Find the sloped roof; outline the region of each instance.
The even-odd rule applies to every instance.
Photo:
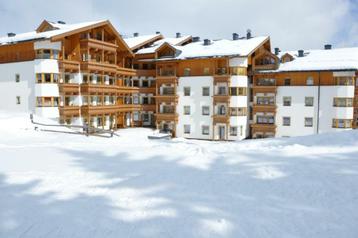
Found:
[[[225,40],[227,39],[212,41],[210,45],[204,45],[204,42],[197,42],[188,44],[184,46],[179,46],[175,47],[181,52],[177,57],[177,59],[203,58],[210,57],[234,56],[248,56],[256,49],[270,39],[267,37],[255,37],[250,39],[230,40]]]
[[[32,31],[30,32],[17,34],[13,37],[8,37],[8,36],[0,38],[0,45],[12,44],[15,43],[27,41],[45,39],[49,39],[52,37],[66,33],[83,28],[102,23],[107,23],[107,20],[101,20],[99,21],[87,22],[75,24],[58,24],[49,22],[52,26],[52,24],[59,29],[50,31],[40,32]]]
[[[155,34],[153,35],[146,35],[134,37],[128,38],[124,38],[124,40],[127,44],[132,50],[142,47],[144,45],[152,43],[159,40],[163,38],[164,37],[160,34]]]
[[[180,46],[182,43],[187,41],[191,39],[193,37],[189,35],[188,35],[186,36],[185,36],[177,38],[165,38],[157,41],[153,43],[154,44],[150,47],[142,49],[137,52],[137,54],[147,54],[154,53],[159,47],[165,43],[168,43],[172,45],[173,46]]]
[[[345,70],[352,69],[358,70],[358,47],[354,47],[352,48],[340,48],[328,50],[306,50],[304,53],[304,57],[298,57],[298,51],[289,51],[283,52],[279,55],[282,56],[288,53],[294,58],[291,62],[281,63],[277,71],[306,71],[329,70]]]

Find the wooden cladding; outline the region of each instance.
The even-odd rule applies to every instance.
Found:
[[[26,42],[24,43],[19,43],[6,45],[2,45],[0,48],[0,63],[10,63],[14,62],[31,61],[35,59],[35,55],[34,44],[33,42]]]
[[[311,72],[283,72],[263,73],[259,73],[254,76],[254,87],[263,86],[315,86],[319,85],[324,86],[330,86],[334,85],[341,86],[339,85],[346,86],[353,86],[355,82],[354,76],[348,77],[336,77],[333,75],[333,71],[325,71],[321,72],[313,71]]]

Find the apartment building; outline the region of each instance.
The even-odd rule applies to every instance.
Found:
[[[123,38],[108,20],[75,24],[43,21],[35,31],[21,34],[9,33],[7,37],[0,38],[0,109],[35,113],[41,116],[54,119],[66,124],[86,125],[106,129],[114,129],[137,126],[154,127],[163,131],[171,132],[174,137],[214,140],[240,140],[248,138],[279,137],[299,136],[358,128],[358,48],[332,49],[331,45],[326,45],[324,50],[317,50],[280,52],[277,47],[272,54],[270,37],[252,37],[250,30],[243,38],[234,32],[232,40],[202,40],[198,37],[177,33],[174,38],[165,38],[159,31],[152,35],[141,35],[134,33],[133,37]]]
[[[141,108],[133,103],[133,94],[138,94],[138,88],[129,86],[124,82],[137,73],[132,67],[134,55],[132,51],[109,21],[101,21],[76,24],[66,24],[61,21],[55,23],[44,20],[35,31],[21,34],[9,33],[7,37],[0,38],[0,71],[2,75],[0,82],[0,108],[7,110],[31,112],[48,118],[59,119],[62,123],[83,125],[88,124],[95,127],[110,129],[111,128],[120,128],[132,125],[134,114]]]
[[[192,42],[192,37],[189,35],[183,36],[178,32],[174,38],[164,38],[160,32],[155,32],[157,34],[140,36],[138,33],[134,33],[133,37],[129,38],[125,38],[126,43],[130,46],[135,55],[133,66],[136,71],[136,76],[132,76],[130,83],[134,86],[139,88],[139,93],[134,96],[136,103],[141,104],[142,110],[135,115],[134,120],[135,125],[140,126],[144,126],[155,127],[155,119],[156,109],[155,96],[157,95],[156,82],[156,50],[165,43],[175,46],[182,46]]]
[[[293,51],[280,53],[276,48],[276,57],[269,56],[265,59],[266,67],[255,69],[253,89],[253,122],[251,126],[251,133],[253,138],[272,137],[286,137],[307,135],[338,131],[355,128],[358,126],[358,87],[357,83],[358,69],[358,48],[352,48],[332,49],[332,45],[326,45],[324,50]]]
[[[136,52],[136,62],[139,66],[139,70],[146,74],[148,70],[143,70],[143,65],[152,63],[151,75],[155,80],[156,91],[155,96],[155,122],[158,129],[172,132],[173,136],[198,139],[221,140],[240,140],[249,137],[249,86],[252,79],[252,60],[263,52],[270,52],[270,37],[251,37],[250,33],[245,37],[239,38],[238,34],[233,34],[233,39],[213,41],[207,40],[202,41],[197,37],[183,37],[178,33],[176,39],[164,39],[154,43],[149,47],[141,49]]]

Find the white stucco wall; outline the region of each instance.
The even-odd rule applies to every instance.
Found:
[[[301,136],[319,133],[323,133],[344,130],[342,129],[332,128],[332,119],[353,119],[353,107],[334,107],[333,104],[334,97],[354,97],[354,86],[321,86],[320,88],[317,86],[281,86],[277,88],[277,94],[276,98],[277,110],[275,121],[277,126],[276,133],[276,137],[291,136]],[[305,107],[305,97],[314,97],[314,107]],[[305,117],[313,117],[313,127],[305,127]],[[283,106],[283,97],[290,96],[291,98],[291,106]],[[291,126],[283,126],[283,117],[291,117]],[[320,104],[318,108],[318,101],[320,97]],[[319,111],[319,119],[318,116],[318,109]]]
[[[0,81],[0,110],[5,110],[23,112],[34,112],[35,106],[35,82],[34,61],[29,61],[25,62],[0,64],[0,70],[1,74]],[[20,82],[18,83],[15,82],[15,77],[16,73],[20,75]],[[16,96],[20,96],[21,104],[19,105],[16,104]]]
[[[177,124],[176,132],[178,137],[192,138],[203,139],[212,139],[213,130],[212,126],[213,104],[213,77],[209,76],[201,76],[199,77],[183,77],[179,78],[179,82],[177,90],[177,94],[179,95],[179,100],[177,106],[177,112],[179,115],[179,120]],[[202,96],[202,87],[210,87],[210,96]],[[202,106],[209,106],[210,110],[210,115],[202,115]],[[184,125],[189,124],[191,125],[191,134],[184,134]],[[202,126],[204,125],[209,126],[209,135],[202,135]],[[184,115],[184,106],[190,105],[191,115]],[[184,96],[184,87],[190,87],[191,91],[191,96]]]

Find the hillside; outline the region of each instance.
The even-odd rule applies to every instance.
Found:
[[[251,140],[240,142],[216,142],[176,139],[169,141],[151,141],[146,138],[152,130],[139,128],[119,131],[120,137],[104,138],[34,131],[27,115],[0,112],[0,237],[56,237],[60,238],[67,237],[167,237],[259,237],[272,238],[277,237],[354,238],[358,236],[358,131],[284,139]]]

